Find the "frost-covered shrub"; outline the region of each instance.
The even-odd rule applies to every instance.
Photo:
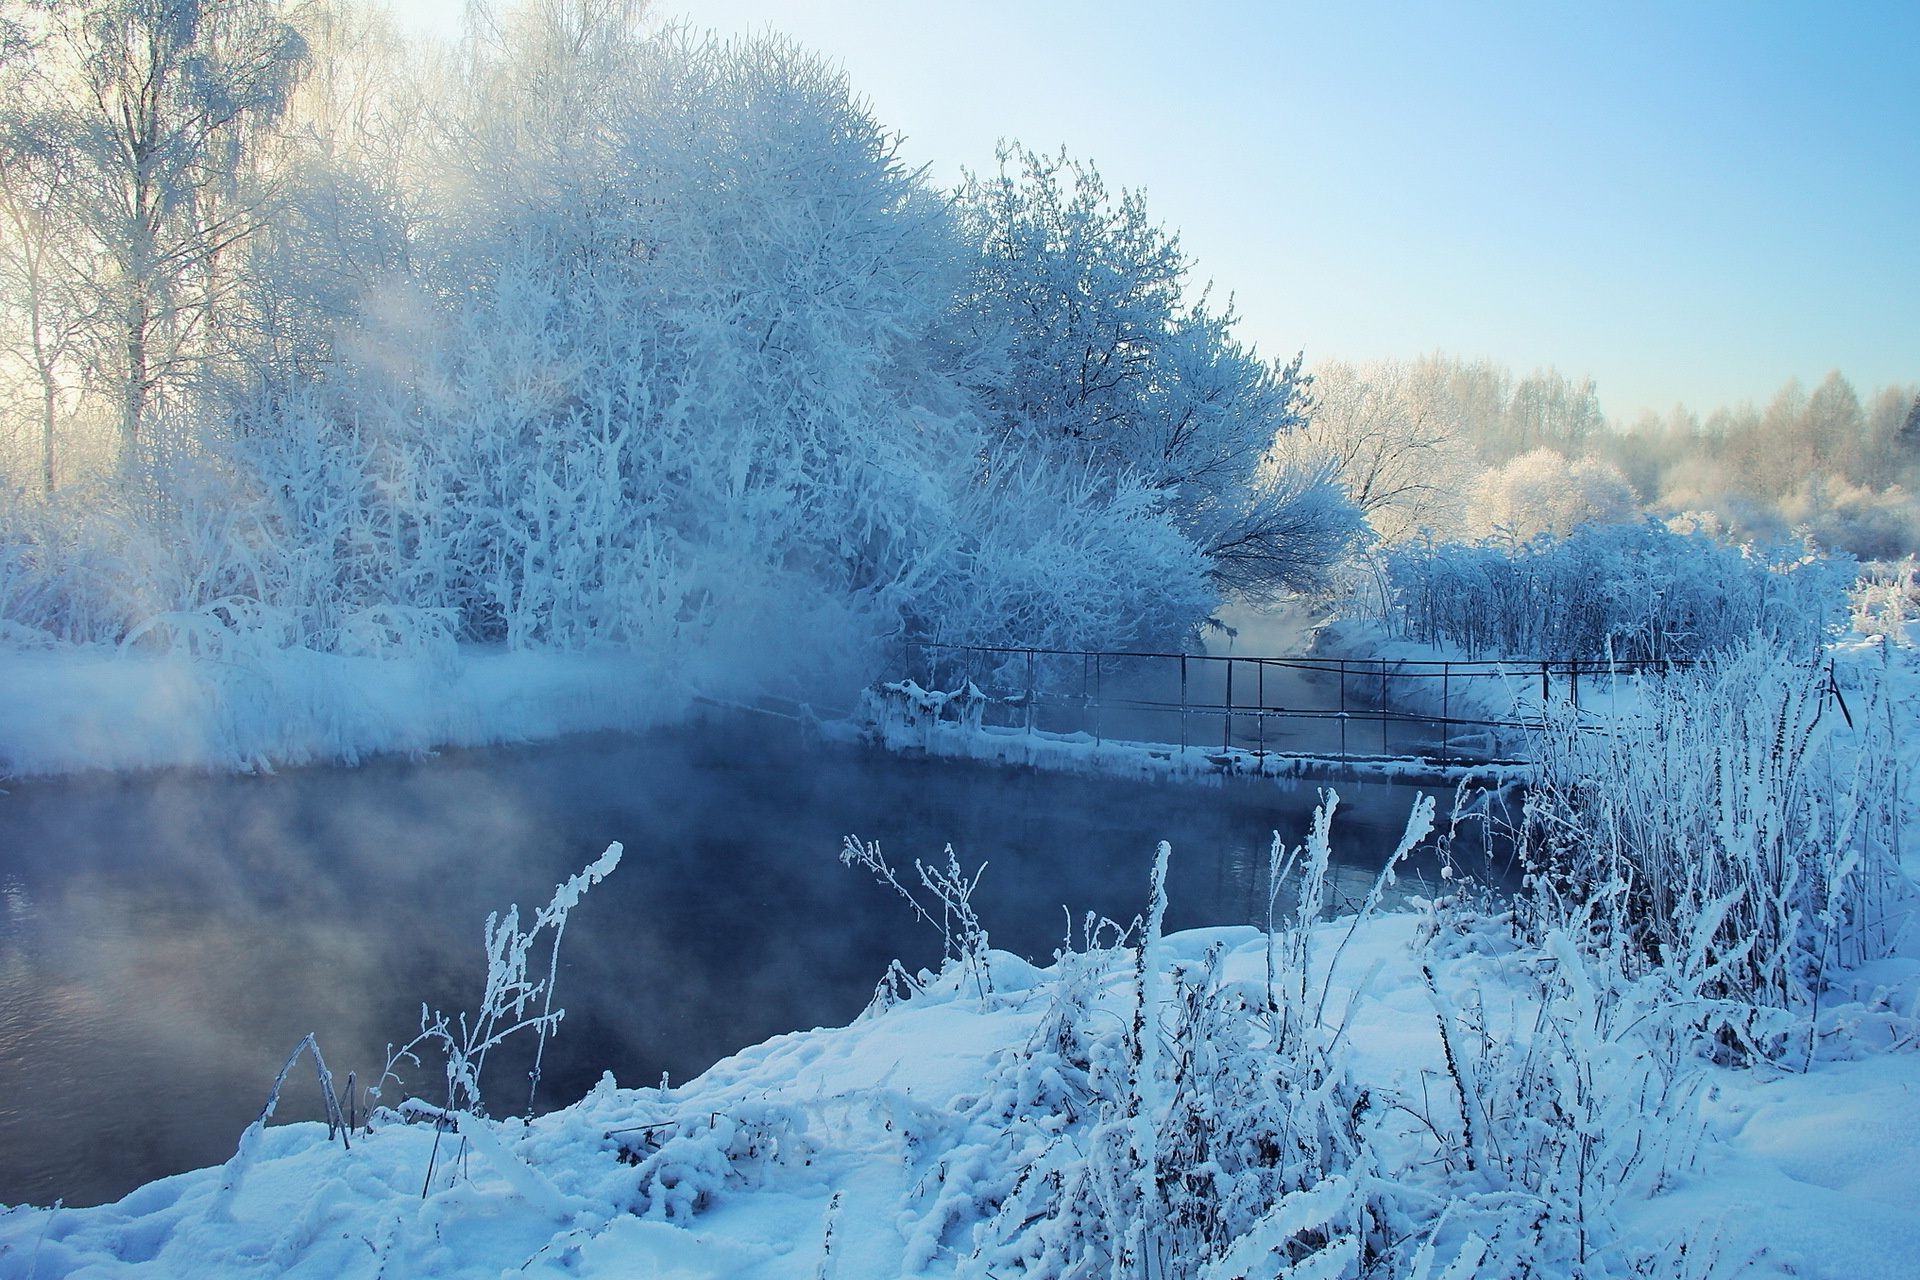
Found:
[[[1055,471],[1030,461],[968,491],[959,509],[958,542],[952,554],[936,562],[938,573],[907,615],[911,629],[929,638],[957,643],[1069,649],[1182,642],[1217,597],[1208,581],[1208,565],[1199,547],[1182,535],[1150,490],[1128,477],[1113,483],[1078,465]]]
[[[1447,895],[1434,905],[1422,970],[1443,1048],[1445,1070],[1423,1090],[1416,1112],[1435,1143],[1434,1156],[1443,1172],[1449,1201],[1421,1248],[1451,1239],[1476,1275],[1616,1275],[1609,1254],[1618,1230],[1617,1207],[1652,1193],[1690,1165],[1698,1136],[1687,1115],[1698,1073],[1692,1022],[1705,1003],[1699,974],[1640,964],[1630,956],[1631,941],[1603,927],[1616,884],[1586,902],[1557,898],[1531,904],[1537,939],[1517,939],[1507,929],[1516,915],[1489,916],[1478,910],[1471,893]],[[1440,964],[1440,940],[1460,933],[1470,938],[1469,960]]]
[[[286,599],[277,588],[286,578],[288,541],[271,528],[245,473],[212,456],[194,454],[146,459],[146,474],[135,483],[116,485],[94,482],[64,488],[45,498],[0,489],[0,619],[69,642],[119,642],[156,615],[193,613],[236,599],[252,610]]]
[[[1851,621],[1854,629],[1864,635],[1885,637],[1897,644],[1907,643],[1907,624],[1920,619],[1920,559],[1909,556],[1898,562],[1879,562],[1863,565],[1852,595]]]
[[[929,866],[916,858],[914,868],[918,881],[938,905],[939,917],[937,921],[929,904],[923,904],[886,859],[877,842],[863,842],[850,834],[844,841],[840,857],[844,867],[862,866],[902,898],[920,921],[942,932],[943,965],[957,969],[960,981],[985,1003],[993,990],[988,951],[988,935],[970,900],[985,869],[984,864],[969,877],[962,871],[951,844],[944,850],[944,865]]]
[[[1388,621],[1403,637],[1457,649],[1473,657],[1552,659],[1685,660],[1710,654],[1757,634],[1810,661],[1841,616],[1854,569],[1851,560],[1808,556],[1797,548],[1762,549],[1729,547],[1700,532],[1679,532],[1649,520],[1638,524],[1584,526],[1563,538],[1540,537],[1523,544],[1499,538],[1472,544],[1405,543],[1387,550]]]
[[[0,486],[0,627],[9,643],[90,643],[118,641],[129,627],[122,577],[124,541],[129,528],[112,490],[93,484],[69,487],[48,499]]]
[[[1169,965],[1162,936],[1168,845],[1159,846],[1146,915],[1112,934],[1115,945],[1062,954],[1050,1002],[1026,1052],[1009,1055],[969,1105],[959,1131],[992,1136],[946,1149],[924,1185],[917,1232],[909,1242],[908,1265],[920,1265],[951,1248],[964,1276],[1233,1276],[1301,1266],[1318,1275],[1357,1275],[1380,1260],[1400,1232],[1389,1189],[1373,1175],[1372,1139],[1384,1109],[1352,1073],[1347,1032],[1354,1004],[1332,1000],[1331,983],[1344,943],[1317,942],[1330,856],[1329,831],[1337,796],[1327,796],[1305,844],[1288,852],[1276,836],[1269,869],[1268,963],[1264,982],[1227,981],[1218,945],[1192,963]],[[1431,801],[1419,806],[1360,916],[1372,912],[1403,855],[1431,828]]]
[[[1920,500],[1896,483],[1880,491],[1850,484],[1846,481],[1815,472],[1779,504],[1780,518],[1821,548],[1853,555],[1863,560],[1910,556],[1920,549]]]
[[[1466,526],[1479,537],[1499,535],[1528,539],[1543,536],[1563,538],[1585,525],[1617,523],[1629,519],[1636,508],[1633,492],[1619,468],[1608,462],[1591,458],[1570,459],[1555,450],[1543,448],[1524,453],[1484,474],[1468,500]]]
[[[643,1128],[632,1144],[623,1148],[624,1158],[636,1166],[630,1209],[639,1216],[683,1224],[711,1207],[727,1187],[753,1187],[775,1166],[805,1164],[820,1145],[808,1135],[809,1117],[800,1107],[768,1102],[740,1103],[727,1111]]]
[[[1843,697],[1827,670],[1798,665],[1774,647],[1754,639],[1699,667],[1641,681],[1634,702],[1603,727],[1582,723],[1571,709],[1553,709],[1532,753],[1538,774],[1525,809],[1523,837],[1534,863],[1526,904],[1537,930],[1549,929],[1562,904],[1605,903],[1594,928],[1628,942],[1629,975],[1660,968],[1686,976],[1704,1001],[1702,1021],[1724,1050],[1803,1062],[1815,1053],[1810,1027],[1834,974],[1887,954],[1912,891],[1899,866],[1893,730],[1881,690],[1868,683]]]

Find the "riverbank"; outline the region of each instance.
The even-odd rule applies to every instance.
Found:
[[[683,717],[693,704],[693,692],[659,663],[627,650],[516,652],[470,645],[429,655],[360,658],[287,648],[216,657],[124,651],[110,646],[0,648],[0,777],[176,767],[248,772],[320,762],[354,763],[371,755],[544,740],[571,733],[643,728]]]
[[[124,1271],[157,1276],[730,1276],[894,1280],[909,1276],[1018,1274],[1021,1250],[1043,1275],[1047,1249],[1097,1248],[1094,1203],[1070,1194],[1076,1178],[1107,1178],[1124,1194],[1125,1168],[1099,1169],[1102,1093],[1121,1079],[1134,973],[1129,951],[1078,953],[1042,970],[999,952],[984,957],[985,989],[957,965],[901,1002],[844,1027],[775,1037],[672,1089],[621,1089],[609,1076],[575,1107],[528,1122],[460,1120],[461,1133],[436,1133],[431,1123],[381,1122],[346,1146],[317,1123],[268,1127],[252,1155],[155,1183],[113,1205],[91,1210],[16,1209],[0,1217],[0,1272],[36,1280]],[[1920,1085],[1920,1059],[1910,1045],[1920,963],[1909,959],[1867,976],[1823,1018],[1839,1051],[1804,1073],[1694,1065],[1661,1114],[1635,1110],[1659,1082],[1657,1038],[1602,1025],[1600,1049],[1615,1052],[1612,1074],[1594,1078],[1583,1122],[1605,1121],[1604,1160],[1637,1146],[1645,1153],[1586,1188],[1588,1221],[1547,1223],[1535,1254],[1544,1274],[1835,1277],[1920,1275],[1920,1133],[1902,1119]],[[1272,1275],[1287,1246],[1340,1274],[1355,1274],[1354,1197],[1370,1198],[1381,1227],[1427,1231],[1436,1265],[1512,1248],[1489,1233],[1561,1209],[1519,1172],[1461,1166],[1473,1144],[1520,1143],[1552,1119],[1514,1100],[1463,1125],[1455,1082],[1464,1068],[1498,1069],[1498,1054],[1441,1038],[1447,1012],[1476,1008],[1488,1028],[1523,1028],[1543,1015],[1538,959],[1464,917],[1426,911],[1316,928],[1308,945],[1310,989],[1346,1016],[1337,1062],[1372,1164],[1362,1195],[1344,1176],[1271,1201],[1250,1267],[1206,1273]],[[1256,996],[1267,983],[1267,939],[1244,927],[1169,935],[1152,950],[1151,990],[1167,996],[1215,970],[1214,990]],[[316,1089],[305,1063],[287,1091]],[[1030,1220],[1054,1196],[1054,1218]]]

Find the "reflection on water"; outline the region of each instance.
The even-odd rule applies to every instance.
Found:
[[[607,1069],[628,1086],[691,1077],[727,1053],[781,1032],[852,1019],[894,956],[915,968],[938,960],[939,941],[881,886],[836,861],[845,834],[879,841],[897,865],[935,856],[951,841],[965,867],[989,862],[976,901],[995,945],[1046,962],[1066,934],[1066,906],[1126,920],[1141,910],[1155,841],[1173,842],[1168,928],[1259,919],[1270,833],[1303,838],[1315,789],[1267,782],[1157,786],[916,760],[804,741],[793,730],[754,723],[749,736],[705,725],[643,737],[597,735],[542,745],[251,778],[171,774],[30,781],[0,796],[0,1200],[99,1203],[154,1177],[226,1159],[291,1047],[313,1030],[337,1076],[378,1074],[386,1045],[412,1036],[422,1001],[453,1013],[478,998],[485,914],[515,901],[530,909],[614,839],[628,847],[619,871],[589,894],[569,922],[556,1000],[569,1014],[546,1055],[542,1102],[572,1101]],[[1411,789],[1345,786],[1334,838],[1342,892],[1357,901],[1406,820]],[[496,1111],[525,1105],[525,1065],[499,1058],[487,1066]],[[317,1118],[317,1088],[296,1076],[279,1116]],[[408,1083],[430,1093],[432,1064]]]

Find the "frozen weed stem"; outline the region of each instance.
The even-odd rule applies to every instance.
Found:
[[[962,871],[951,844],[945,846],[945,867],[930,867],[916,859],[914,868],[922,886],[936,898],[940,913],[938,920],[899,877],[876,842],[864,843],[855,835],[846,836],[839,859],[845,867],[863,866],[883,884],[893,889],[909,906],[917,918],[940,931],[943,941],[943,964],[958,966],[963,981],[971,985],[983,1003],[994,991],[988,958],[988,935],[970,901],[987,864],[983,863],[969,877]],[[911,984],[895,961],[882,985],[880,994]]]
[[[520,931],[518,905],[510,906],[504,918],[490,912],[483,930],[488,966],[480,1007],[471,1015],[463,1011],[454,1018],[422,1006],[420,1033],[405,1045],[390,1051],[378,1085],[368,1092],[376,1097],[402,1060],[420,1064],[419,1051],[426,1046],[438,1047],[445,1061],[445,1115],[485,1116],[480,1079],[489,1052],[514,1034],[527,1031],[536,1037],[535,1060],[529,1075],[528,1116],[533,1111],[546,1039],[556,1031],[566,1011],[552,1007],[558,953],[569,914],[588,889],[613,872],[622,857],[623,846],[615,841],[592,863],[557,886],[549,904],[537,912],[531,929]],[[529,958],[538,937],[551,929],[545,977],[530,975]]]

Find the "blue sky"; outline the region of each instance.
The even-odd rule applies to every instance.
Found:
[[[905,155],[945,180],[989,165],[1001,136],[1095,160],[1110,186],[1144,187],[1152,214],[1179,231],[1202,276],[1238,299],[1244,335],[1267,353],[1363,359],[1436,350],[1595,377],[1610,414],[1768,398],[1791,376],[1811,385],[1837,366],[1861,389],[1920,379],[1920,4],[1325,4],[822,0],[657,0],[662,14],[724,31],[779,29],[842,65],[883,124],[906,135]],[[415,0],[421,14],[449,0]]]

